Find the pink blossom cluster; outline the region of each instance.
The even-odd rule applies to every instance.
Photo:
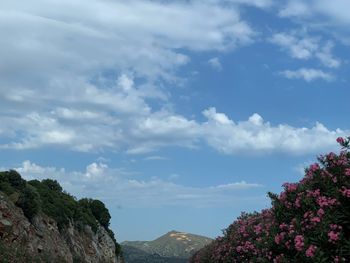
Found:
[[[323,196],[321,196],[317,198],[317,202],[320,207],[322,208],[330,206],[333,206],[339,204],[339,203],[336,198],[334,198]]]
[[[306,251],[306,253],[305,251],[306,256],[311,258],[314,257],[317,247],[314,245],[310,245]]]
[[[346,168],[348,169],[345,169],[345,174],[346,176],[350,176],[350,168]]]
[[[193,256],[190,263],[263,262],[283,263],[288,262],[350,262],[350,257],[347,251],[350,234],[350,151],[350,137],[336,140],[342,145],[343,149],[339,154],[331,153],[318,158],[319,162],[311,165],[306,171],[305,177],[297,183],[283,183],[284,191],[279,194],[268,193],[272,201],[272,207],[259,213],[255,212],[251,214],[244,213],[224,231],[224,236],[217,239],[210,245]]]
[[[304,247],[304,237],[301,235],[297,235],[294,240],[296,250],[298,251],[302,251]]]
[[[298,184],[296,183],[284,183],[283,186],[284,187],[286,192],[293,192],[297,190],[298,186]]]
[[[342,187],[340,191],[344,197],[350,198],[350,188]]]

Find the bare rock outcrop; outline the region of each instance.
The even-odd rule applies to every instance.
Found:
[[[16,262],[20,263],[29,262],[46,262],[75,263],[79,262],[94,263],[118,263],[119,261],[115,254],[115,245],[112,239],[104,228],[100,224],[95,234],[88,225],[82,230],[75,229],[72,222],[65,230],[59,231],[57,224],[53,219],[43,214],[40,214],[34,217],[31,223],[24,215],[22,209],[18,207],[5,195],[0,192],[0,253],[4,262]]]

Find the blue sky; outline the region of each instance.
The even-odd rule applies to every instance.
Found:
[[[112,215],[111,226],[119,240],[150,240],[173,229],[215,237],[243,211],[253,211],[268,207],[267,191],[279,192],[284,181],[295,182],[302,177],[303,168],[315,160],[316,155],[338,149],[335,138],[350,135],[349,114],[349,58],[350,34],[349,2],[344,0],[327,1],[221,0],[156,1],[140,0],[125,1],[113,0],[51,0],[5,1],[0,5],[0,153],[2,169],[16,168],[26,179],[52,178],[58,180],[67,191],[78,197],[98,198],[105,202]]]

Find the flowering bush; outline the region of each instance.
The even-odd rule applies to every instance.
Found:
[[[338,138],[337,142],[342,146],[342,150],[338,155],[332,152],[326,155],[318,157],[319,162],[311,165],[306,169],[304,178],[298,183],[285,183],[283,192],[279,195],[268,193],[272,201],[272,207],[259,213],[255,212],[250,214],[244,213],[224,231],[224,236],[218,238],[212,243],[195,254],[191,259],[191,263],[268,262],[280,263],[287,262],[350,262],[350,137],[346,138]]]

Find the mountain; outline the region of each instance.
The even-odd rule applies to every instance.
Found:
[[[119,250],[119,245],[116,241],[113,232],[108,228],[110,216],[108,211],[101,201],[89,199],[78,200],[64,191],[57,181],[47,179],[42,181],[34,180],[26,182],[16,171],[0,172],[0,263],[29,263],[36,262],[41,263],[45,262],[56,263],[117,263],[122,261],[118,256]]]
[[[195,252],[212,242],[212,239],[203,236],[177,231],[172,231],[152,241],[126,241],[121,243],[124,257],[126,263],[142,263],[146,262],[163,263],[183,263],[188,262],[188,258],[192,256]]]

